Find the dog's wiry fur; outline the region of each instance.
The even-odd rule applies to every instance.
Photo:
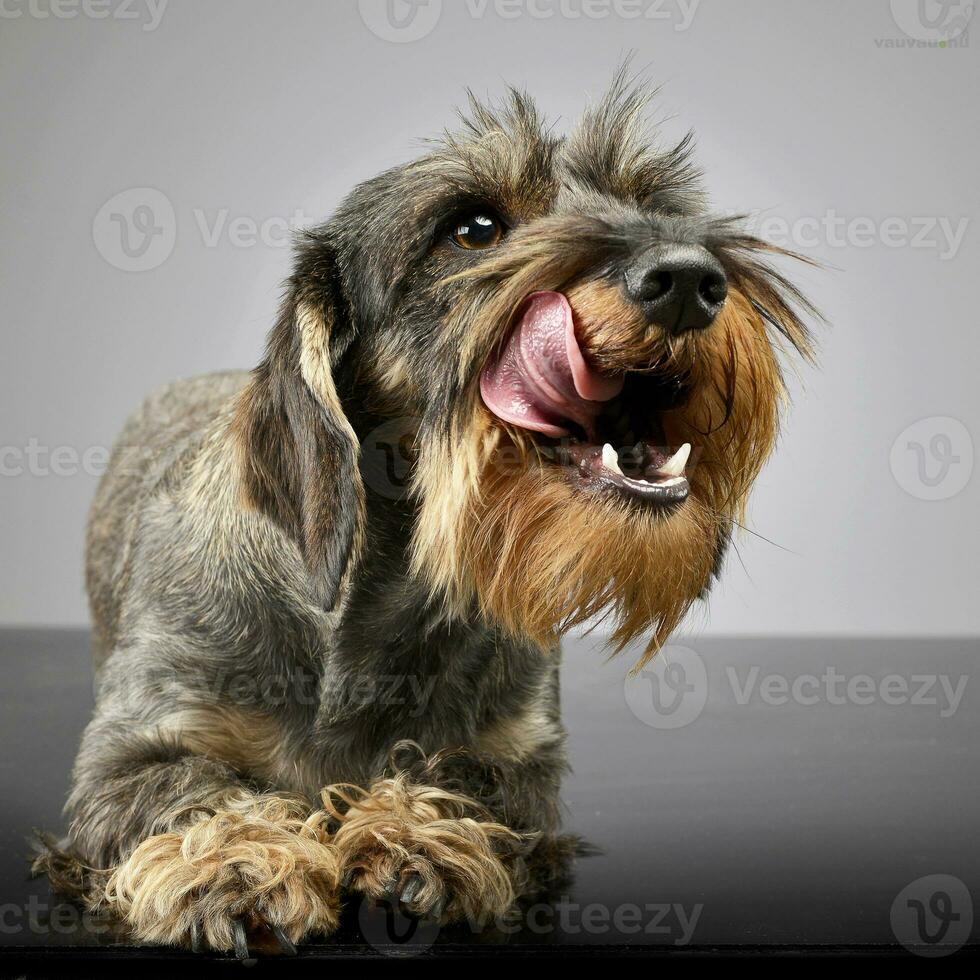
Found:
[[[409,908],[453,916],[502,910],[523,886],[527,851],[558,852],[558,789],[565,762],[558,698],[558,637],[594,616],[610,616],[617,647],[644,636],[649,657],[709,586],[754,479],[773,446],[783,388],[776,353],[784,346],[810,356],[799,294],[764,261],[768,246],[707,213],[685,143],[671,151],[652,149],[641,125],[644,99],[621,78],[568,139],[551,132],[521,92],[499,110],[473,102],[466,124],[420,159],[361,184],[322,227],[303,234],[281,312],[261,364],[250,374],[225,374],[179,383],[153,395],[125,427],[91,512],[87,564],[98,673],[98,701],[75,766],[67,844],[47,844],[37,863],[61,886],[121,916],[142,940],[232,947],[239,927],[275,926],[292,939],[332,929],[344,887],[371,895],[404,890]],[[541,456],[533,437],[493,417],[480,399],[479,373],[507,335],[528,293],[557,290],[569,297],[583,354],[599,371],[635,373],[686,393],[662,412],[671,442],[693,444],[689,499],[667,515],[619,497],[584,494]],[[649,326],[620,289],[623,263],[660,241],[696,243],[722,263],[731,289],[723,312],[709,329],[677,336]],[[412,461],[408,494],[379,493],[364,477],[361,444],[378,426],[405,418]],[[448,244],[452,218],[468,207],[490,207],[508,218],[510,233],[488,252],[467,252]],[[412,678],[425,703],[376,696],[381,678]]]
[[[195,812],[199,817],[176,831],[148,836],[113,872],[105,888],[106,903],[133,925],[136,938],[142,941],[177,945],[199,928],[203,939],[216,949],[233,946],[233,922],[240,918],[249,929],[268,923],[278,924],[292,941],[312,932],[328,933],[336,927],[338,916],[336,901],[340,864],[336,847],[330,842],[324,812],[311,812],[301,804],[275,797],[252,797],[240,791]]]
[[[493,820],[489,811],[473,799],[439,786],[434,771],[439,766],[439,757],[422,761],[426,771],[412,775],[405,772],[376,780],[368,787],[334,785],[323,792],[324,807],[336,817],[340,826],[333,840],[353,884],[367,895],[381,899],[390,891],[392,881],[406,876],[418,879],[413,895],[402,900],[408,910],[422,912],[437,906],[455,918],[503,915],[513,903],[522,878],[516,872],[517,862],[526,848],[524,836]]]

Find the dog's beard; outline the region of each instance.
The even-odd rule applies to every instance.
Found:
[[[726,307],[710,330],[640,352],[630,343],[619,347],[622,356],[684,378],[691,391],[684,405],[668,412],[672,443],[693,445],[689,498],[678,508],[658,509],[616,494],[592,493],[575,486],[561,466],[543,458],[533,437],[493,417],[481,402],[475,380],[478,368],[506,332],[523,297],[533,288],[567,289],[577,311],[592,306],[603,313],[580,325],[583,344],[596,364],[615,354],[625,312],[607,286],[573,285],[575,270],[555,267],[552,248],[526,262],[509,259],[513,274],[501,277],[496,267],[458,307],[444,336],[460,366],[454,406],[433,404],[419,440],[413,487],[419,507],[413,543],[413,568],[451,616],[464,618],[476,611],[508,633],[549,649],[562,632],[600,617],[611,623],[613,643],[619,648],[644,636],[648,639],[641,663],[653,655],[708,587],[732,525],[743,517],[748,491],[774,445],[783,383],[766,320],[806,353],[806,334],[777,287],[784,281],[750,261],[729,270],[732,286]],[[627,367],[606,361],[606,370]]]
[[[716,548],[724,526],[717,516],[694,500],[671,517],[613,496],[595,497],[574,489],[564,474],[548,463],[530,461],[523,471],[489,464],[479,490],[461,516],[459,546],[482,613],[510,633],[523,635],[543,646],[553,645],[558,635],[595,617],[607,617],[614,623],[613,640],[619,647],[653,628],[653,644],[658,647],[677,625],[693,599],[705,589],[711,574]]]

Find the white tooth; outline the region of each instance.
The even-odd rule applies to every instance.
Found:
[[[619,463],[617,451],[608,443],[603,445],[602,454],[602,463],[605,468],[623,476]]]
[[[678,477],[683,476],[686,464],[689,458],[691,450],[691,445],[685,442],[675,454],[658,469],[658,474],[673,477]]]

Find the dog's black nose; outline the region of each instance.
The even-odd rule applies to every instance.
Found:
[[[726,274],[717,259],[701,246],[682,244],[664,244],[652,247],[634,260],[625,273],[626,292],[630,299],[641,306],[649,323],[656,323],[669,332],[679,334],[708,327],[722,310],[728,291]]]

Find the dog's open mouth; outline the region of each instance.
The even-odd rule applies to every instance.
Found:
[[[671,447],[665,427],[665,410],[674,406],[678,396],[677,385],[665,385],[648,374],[630,373],[613,376],[601,374],[586,362],[576,337],[572,310],[565,296],[557,291],[530,294],[512,332],[497,355],[486,366],[481,377],[481,392],[485,405],[500,419],[535,434],[535,441],[542,456],[565,469],[573,484],[582,489],[615,492],[654,505],[677,505],[686,499],[690,491],[686,473],[691,448],[689,444]]]

